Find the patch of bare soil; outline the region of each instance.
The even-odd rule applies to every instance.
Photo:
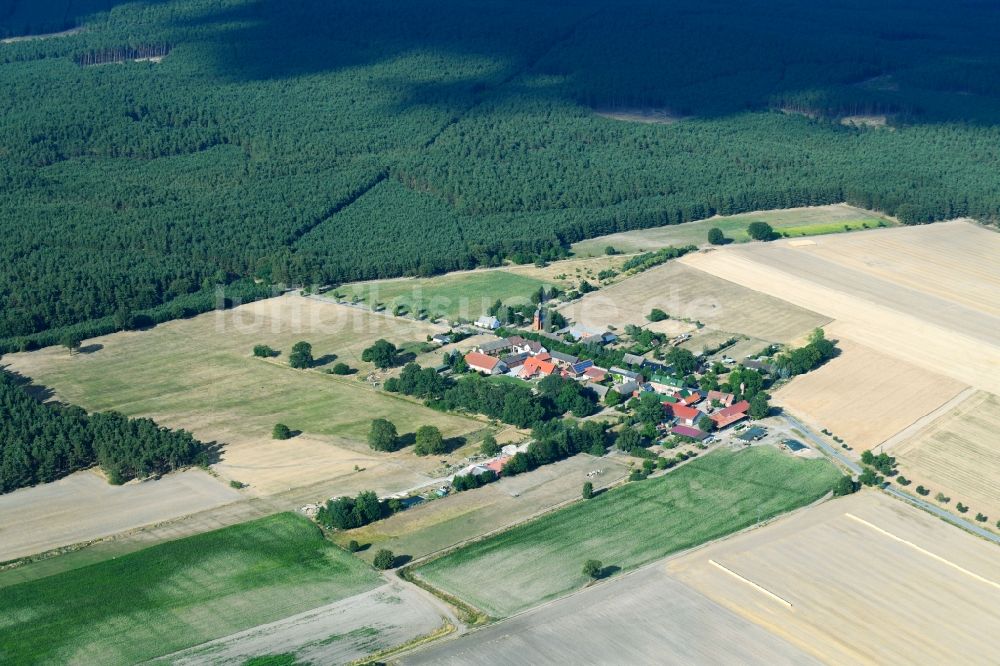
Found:
[[[619,108],[615,109],[601,108],[594,111],[596,115],[609,119],[628,122],[635,122],[647,124],[662,124],[667,125],[679,122],[688,117],[676,114],[666,109],[646,108]]]

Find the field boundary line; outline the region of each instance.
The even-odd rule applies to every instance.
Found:
[[[719,569],[779,602],[789,608],[793,608],[793,604],[789,601],[765,588],[757,583],[745,577],[713,559],[709,559],[708,562]]]
[[[976,394],[978,390],[972,386],[967,386],[959,391],[947,401],[916,420],[904,428],[871,448],[874,451],[885,452],[914,438],[922,432],[934,425],[937,421],[957,408]]]
[[[569,598],[584,594],[598,586],[609,585],[626,578],[654,568],[666,567],[671,561],[685,557],[719,543],[787,519],[834,499],[831,491],[810,503],[787,512],[772,517],[757,524],[750,525],[740,530],[665,556],[599,581],[594,584],[585,586],[563,595],[505,617],[492,619],[484,625],[470,626],[467,633],[445,637],[442,642],[455,640],[461,636],[466,636],[489,627],[509,622],[514,619],[564,601]],[[427,586],[427,590],[433,594],[440,591],[415,573],[411,573],[419,582],[413,581],[418,586]],[[687,586],[669,571],[665,571],[665,575]],[[399,571],[410,568],[413,564],[408,564]],[[404,653],[418,652],[422,647]],[[405,655],[401,653],[397,657]]]
[[[872,529],[898,542],[902,543],[927,556],[959,571],[977,580],[1000,590],[1000,584],[964,568],[909,541],[895,535],[851,513],[844,513],[846,517],[863,524]]]

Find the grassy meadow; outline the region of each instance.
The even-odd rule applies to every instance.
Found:
[[[721,229],[726,237],[737,244],[751,240],[746,231],[750,223],[760,221],[770,224],[776,231],[789,237],[798,237],[829,234],[860,230],[867,228],[876,228],[880,225],[895,226],[895,222],[876,213],[841,204],[835,205],[756,212],[731,216],[716,217],[682,224],[624,232],[582,241],[571,246],[574,254],[581,257],[602,255],[608,245],[622,253],[650,251],[669,246],[706,245],[708,230],[714,227]]]
[[[381,579],[362,562],[332,545],[312,523],[292,513],[279,515],[163,544],[117,558],[34,581],[0,589],[0,662],[7,664],[63,663],[127,664],[149,659],[342,599],[376,587]]]
[[[447,437],[477,430],[481,425],[473,420],[432,410],[417,403],[371,389],[362,379],[373,367],[361,360],[362,350],[381,337],[400,345],[426,340],[427,335],[444,329],[420,322],[384,317],[347,307],[294,296],[282,296],[221,313],[209,313],[190,319],[168,323],[147,331],[114,334],[85,342],[84,353],[71,356],[62,347],[4,357],[11,368],[55,390],[61,399],[94,410],[116,410],[128,415],[149,416],[163,424],[181,427],[230,444],[248,438],[270,438],[271,429],[278,420],[308,435],[358,441],[366,451],[364,440],[373,417],[391,418],[403,434],[425,424],[437,425]],[[299,339],[310,342],[319,366],[313,370],[296,370],[288,367],[288,352]],[[280,353],[273,359],[252,358],[251,351],[256,344],[267,344]],[[357,372],[342,378],[322,372],[342,361]]]
[[[430,319],[442,317],[452,320],[462,319],[473,320],[484,314],[491,305],[498,299],[508,303],[525,301],[542,286],[548,283],[539,279],[507,270],[491,270],[458,273],[428,278],[397,279],[350,284],[334,291],[347,299],[359,299],[370,306],[382,303],[386,312],[393,313],[398,306],[404,307],[409,314],[416,315],[424,310]]]
[[[482,420],[431,409],[414,400],[373,389],[365,378],[374,368],[361,360],[363,350],[381,337],[401,346],[425,340],[428,335],[446,329],[428,323],[379,315],[366,310],[288,294],[230,310],[162,324],[150,330],[114,334],[85,341],[82,353],[72,355],[58,347],[4,356],[5,365],[55,392],[56,398],[95,411],[115,410],[130,416],[150,417],[162,426],[186,429],[203,441],[222,445],[221,460],[212,468],[225,479],[249,484],[254,493],[270,494],[321,482],[338,484],[339,489],[363,487],[389,492],[417,485],[439,462],[414,456],[408,448],[394,453],[373,453],[365,440],[373,418],[389,418],[403,436],[426,424],[438,427],[446,438],[463,437],[482,429]],[[307,370],[292,369],[288,364],[290,349],[298,340],[311,342],[317,367]],[[300,434],[288,440],[273,440],[272,430],[279,421]],[[253,346],[264,343],[280,353],[274,358],[254,358]],[[355,373],[341,377],[324,372],[342,361]]]
[[[480,542],[462,548],[417,569],[417,574],[433,585],[468,602],[495,617],[507,616],[585,586],[587,579],[581,572],[584,561],[596,558],[613,571],[632,569],[667,555],[725,535],[816,500],[829,491],[840,473],[825,460],[804,460],[790,457],[770,447],[756,447],[738,452],[722,450],[696,460],[663,477],[630,483]]]

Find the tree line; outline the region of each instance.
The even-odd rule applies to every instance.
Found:
[[[482,414],[522,428],[531,427],[569,412],[578,417],[585,417],[598,411],[596,394],[578,382],[551,375],[538,383],[538,395],[527,385],[500,384],[474,373],[456,380],[443,376],[431,368],[421,368],[417,363],[409,363],[403,369],[399,377],[387,379],[384,389],[423,399],[429,407],[444,410],[454,410]]]
[[[100,466],[111,483],[120,484],[132,479],[160,475],[189,465],[209,463],[210,448],[185,431],[162,428],[149,419],[128,417],[114,412],[88,414],[79,407],[41,404],[24,390],[23,381],[9,372],[0,370],[0,493],[56,480],[76,471],[96,465]]]

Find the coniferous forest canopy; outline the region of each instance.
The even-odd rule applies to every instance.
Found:
[[[22,389],[20,378],[0,369],[0,494],[24,487],[55,480],[73,472],[97,464],[102,468],[110,482],[119,484],[135,478],[145,478],[196,463],[208,464],[212,450],[185,431],[174,431],[159,427],[149,419],[131,419],[115,412],[88,414],[78,407],[42,404]]]
[[[613,3],[588,0],[98,0],[0,0],[0,38],[83,28],[65,36],[0,43],[0,351],[53,343],[66,326],[85,336],[189,314],[217,306],[216,285],[232,285],[237,298],[260,298],[275,283],[309,284],[438,272],[497,262],[514,253],[545,254],[555,246],[610,232],[759,209],[848,201],[918,223],[962,215],[995,221],[1000,199],[1000,9],[987,0],[957,3],[923,0],[801,2],[797,0],[629,0]],[[621,123],[594,111],[653,108],[683,119],[675,124]],[[855,115],[886,116],[887,127],[854,127],[839,121]]]

